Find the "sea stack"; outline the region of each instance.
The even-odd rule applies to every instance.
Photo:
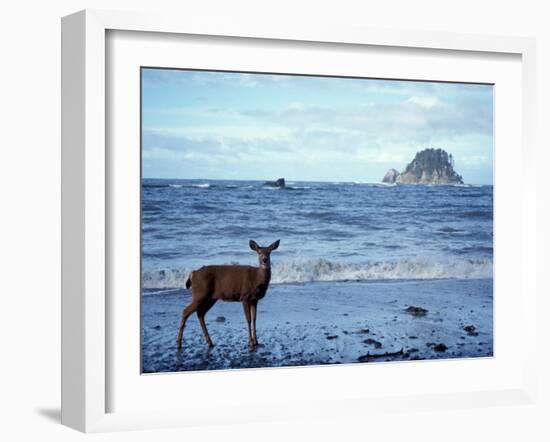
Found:
[[[263,186],[272,187],[284,188],[286,184],[284,178],[280,178],[275,181],[266,181]]]
[[[391,183],[389,184],[395,183],[399,173],[396,169],[392,168],[387,172],[382,181],[384,183]]]
[[[383,183],[421,184],[464,184],[462,177],[454,170],[453,158],[445,150],[429,148],[417,153],[414,159],[408,164],[403,172],[399,173],[394,169],[390,169],[383,178]]]

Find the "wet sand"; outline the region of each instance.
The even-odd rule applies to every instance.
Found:
[[[190,291],[182,290],[159,294],[146,294],[142,296],[142,369],[144,373],[311,365],[477,357],[489,357],[493,355],[493,287],[491,279],[438,280],[367,282],[327,282],[271,285],[265,298],[259,303],[257,326],[260,345],[251,353],[247,345],[247,330],[241,303],[218,302],[207,314],[206,320],[214,345],[210,350],[204,339],[196,315],[190,317],[185,328],[182,351],[176,350],[176,337],[182,310],[190,301]]]

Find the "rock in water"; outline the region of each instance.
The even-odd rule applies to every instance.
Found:
[[[462,178],[454,169],[453,158],[445,150],[429,148],[418,152],[412,162],[407,165],[405,171],[401,173],[397,173],[396,169],[390,169],[383,179],[383,182],[388,183],[393,182],[407,184],[464,184]]]
[[[399,176],[399,172],[395,169],[392,168],[387,172],[382,181],[383,183],[387,183],[391,184],[395,183],[398,176]]]
[[[264,186],[273,187],[284,188],[286,185],[285,180],[284,178],[280,178],[275,181],[266,181],[264,184]]]

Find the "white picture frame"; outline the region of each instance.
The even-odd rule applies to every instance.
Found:
[[[521,134],[522,177],[528,177],[535,166],[535,41],[527,38],[349,28],[342,26],[306,26],[299,28],[278,24],[268,27],[251,23],[220,23],[189,17],[161,17],[148,14],[87,10],[63,18],[62,23],[62,424],[87,432],[208,424],[213,415],[206,416],[200,406],[194,414],[182,407],[158,410],[110,411],[108,405],[110,356],[107,335],[111,317],[109,301],[108,248],[111,231],[107,228],[111,210],[108,180],[108,135],[105,129],[109,111],[107,106],[109,90],[105,73],[108,60],[106,37],[109,31],[160,33],[164,35],[189,35],[248,38],[300,43],[377,46],[382,52],[385,48],[420,49],[471,53],[482,59],[485,54],[507,54],[519,57],[521,65],[521,121],[515,122]],[[341,414],[360,415],[381,410],[390,412],[417,409],[464,407],[533,402],[535,390],[534,342],[536,307],[535,265],[531,265],[536,255],[536,192],[526,186],[517,194],[522,211],[518,211],[520,256],[517,284],[521,289],[519,308],[523,314],[513,320],[522,328],[525,344],[520,369],[515,371],[516,376],[500,388],[478,389],[452,393],[442,391],[425,394],[390,394],[375,397],[340,395],[336,392],[309,400],[308,407],[292,402],[267,404],[251,413],[214,416],[218,422],[244,422]],[[271,377],[274,384],[282,381],[267,370],[230,375],[239,383],[245,376],[255,376],[263,382]],[[309,369],[285,369],[284,382],[301,382],[299,376]],[[194,382],[201,383],[210,373],[195,375]],[[366,370],[367,366],[358,366],[353,370]],[[216,379],[222,383],[226,372]],[[410,366],[397,370],[413,370]]]

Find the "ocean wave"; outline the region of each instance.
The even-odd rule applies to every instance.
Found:
[[[397,186],[397,183],[374,182],[360,181],[355,181],[351,184],[356,185],[358,185],[370,187],[393,187]]]
[[[288,186],[288,184],[285,188],[285,189],[296,190],[308,190],[312,188],[311,186],[296,186],[298,185]]]
[[[145,188],[165,188],[170,186],[165,184],[145,183],[142,183],[142,187]]]
[[[447,226],[441,228],[439,228],[438,231],[444,233],[457,233],[462,231],[462,230]]]
[[[271,190],[280,190],[284,191],[301,190],[308,190],[313,188],[310,186],[289,185],[288,184],[283,187],[277,186],[261,186],[262,189]]]
[[[471,210],[457,213],[459,217],[468,219],[471,218],[485,219],[492,220],[493,218],[493,212],[491,208],[487,208],[489,209],[483,209]]]
[[[475,253],[480,254],[488,254],[492,255],[493,253],[493,248],[494,247],[490,246],[474,245],[476,246],[468,246],[454,250],[455,253],[460,254],[470,254]]]
[[[219,208],[213,205],[205,204],[206,203],[196,202],[198,203],[194,203],[190,206],[194,211],[201,212],[212,212],[219,211]]]
[[[167,183],[168,184],[160,183],[142,183],[142,187],[145,188],[173,188],[177,189],[182,188],[210,188],[212,184],[208,183],[189,184],[185,184]]]
[[[460,279],[471,279],[492,277],[492,260],[487,258],[458,260],[454,259],[443,259],[433,260],[413,258],[409,258],[396,261],[359,263],[343,263],[322,259],[309,260],[299,259],[273,265],[272,283],[288,283],[326,281],[338,281],[351,280],[362,281],[385,280]]]
[[[489,257],[472,259],[453,259],[449,258],[437,259],[408,258],[396,261],[357,263],[349,263],[332,261],[324,259],[295,259],[285,262],[273,264],[271,282],[275,284],[338,281],[426,280],[437,279],[475,279],[492,277],[493,271],[493,260]],[[144,289],[153,290],[183,288],[188,276],[192,269],[171,269],[145,270],[142,275],[142,284]]]

